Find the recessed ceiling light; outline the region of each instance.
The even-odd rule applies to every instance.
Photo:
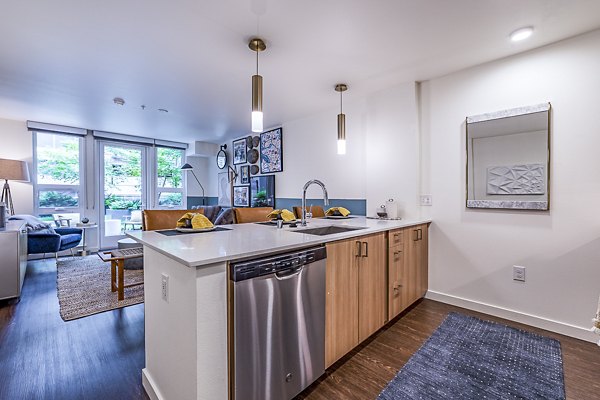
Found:
[[[114,104],[116,104],[122,106],[125,104],[125,100],[124,99],[119,97],[115,97],[113,100]]]
[[[531,36],[534,30],[535,29],[531,26],[527,26],[529,27],[524,27],[516,30],[510,34],[510,39],[514,42],[525,40]]]

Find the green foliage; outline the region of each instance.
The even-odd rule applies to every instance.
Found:
[[[174,206],[178,206],[182,204],[182,194],[180,193],[162,193],[159,197],[159,205],[162,206],[168,206],[172,205]]]
[[[108,194],[105,199],[105,208],[112,210],[137,210],[141,209],[141,199],[128,199],[112,194]]]
[[[267,195],[266,190],[260,190],[262,191],[258,191],[253,199],[253,202],[252,206],[255,207],[264,207],[269,206],[268,202],[267,201]]]
[[[157,165],[158,187],[167,187],[178,188],[182,187],[182,172],[180,168],[181,165],[183,152],[177,149],[163,148],[157,148]]]
[[[49,177],[53,181],[65,184],[78,184],[79,180],[79,145],[77,140],[69,141],[62,139],[61,146],[55,148],[42,146],[38,147],[37,152],[37,168],[40,182],[47,182]]]
[[[78,199],[71,195],[66,193],[53,191],[41,191],[39,199],[39,206],[42,208],[69,207],[73,207],[78,206]]]

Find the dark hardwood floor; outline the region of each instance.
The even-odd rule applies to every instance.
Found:
[[[0,302],[0,400],[35,399],[147,399],[141,384],[141,370],[144,365],[144,305],[137,305],[64,323],[59,315],[56,291],[56,269],[53,260],[30,262],[21,301],[16,304]],[[314,400],[375,399],[379,393],[438,326],[450,311],[456,311],[528,330],[560,340],[563,354],[567,398],[577,400],[600,399],[600,349],[596,345],[523,325],[429,300],[423,300],[381,330],[327,371],[324,375],[297,398]]]
[[[56,290],[56,266],[53,260],[30,261],[20,302],[13,305],[5,301],[0,304],[0,400],[39,399],[148,399],[141,385],[141,370],[145,365],[144,344],[144,309],[142,304],[111,311],[67,322],[61,320]]]

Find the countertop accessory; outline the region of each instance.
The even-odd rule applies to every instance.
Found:
[[[204,228],[193,228],[183,227],[175,228],[176,231],[184,233],[204,232],[208,232],[213,231],[216,229],[216,226],[212,226],[214,227]]]
[[[391,198],[387,200],[386,205],[386,210],[389,218],[394,219],[398,218],[398,205],[396,201],[392,198]]]
[[[342,98],[343,96],[343,92],[347,90],[349,86],[340,83],[335,85],[335,91],[340,93],[340,112],[337,116],[337,154],[342,155],[346,154],[346,143],[345,120],[345,115],[343,112],[343,102]]]
[[[26,182],[30,181],[28,167],[26,161],[7,159],[0,159],[0,179],[4,179],[5,181],[0,199],[6,206],[11,216],[14,215],[14,209],[11,191],[8,181],[10,180]]]
[[[263,132],[263,113],[262,109],[263,99],[263,79],[261,75],[259,75],[259,53],[265,50],[266,46],[263,40],[259,38],[252,38],[249,43],[249,48],[256,53],[256,74],[252,76],[252,132]]]
[[[219,169],[224,169],[227,164],[227,153],[224,151],[228,148],[226,144],[220,146],[220,149],[216,156],[216,162]]]
[[[378,217],[382,218],[386,218],[388,216],[387,214],[386,207],[385,205],[381,205],[377,211],[376,213]]]
[[[200,182],[195,173],[192,166],[188,163],[185,163],[181,168],[181,170],[186,171],[190,171],[199,185],[202,191],[202,205],[205,205],[205,191],[203,186]]]

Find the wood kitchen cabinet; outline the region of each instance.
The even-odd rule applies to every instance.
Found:
[[[428,287],[428,224],[423,224],[390,232],[390,237],[388,253],[389,260],[388,285],[388,319],[392,319],[416,301],[424,296]],[[396,233],[402,239],[398,241],[392,239]]]
[[[385,233],[375,234],[331,243],[327,243],[326,314],[325,360],[328,367],[384,325],[386,318],[386,275],[387,269],[386,238]]]

